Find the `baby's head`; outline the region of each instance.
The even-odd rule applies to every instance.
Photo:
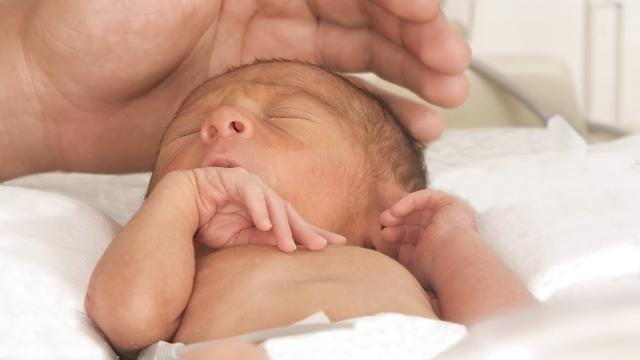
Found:
[[[314,65],[297,62],[276,60],[259,62],[237,68],[207,81],[188,96],[167,128],[162,140],[150,186],[150,192],[164,175],[173,170],[211,166],[222,167],[240,166],[257,175],[297,209],[305,219],[314,224],[345,235],[351,244],[365,246],[378,243],[380,235],[379,213],[406,192],[413,192],[427,186],[422,146],[414,140],[382,101],[337,75]]]

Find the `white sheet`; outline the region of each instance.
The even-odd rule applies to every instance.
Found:
[[[561,152],[555,152],[480,161],[439,174],[432,180],[433,187],[457,194],[470,201],[478,212],[481,232],[497,254],[520,276],[537,298],[545,300],[558,290],[584,281],[640,273],[640,170],[640,135],[619,143]]]
[[[111,359],[115,357],[109,346],[93,327],[83,310],[83,300],[90,274],[97,260],[120,227],[107,216],[90,206],[65,196],[16,187],[0,186],[0,289],[0,359]]]
[[[263,345],[271,360],[346,360],[350,359],[385,360],[391,359],[416,360],[421,360],[433,358],[451,346],[457,343],[466,336],[466,328],[462,325],[436,320],[391,313],[386,313],[373,316],[359,318],[345,321],[355,325],[352,329],[338,330],[280,338],[269,340]]]

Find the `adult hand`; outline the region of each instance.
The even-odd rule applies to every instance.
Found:
[[[213,249],[249,244],[277,246],[281,251],[290,252],[296,249],[296,242],[304,245],[311,250],[321,250],[329,244],[344,244],[347,240],[342,236],[317,227],[305,221],[292,205],[285,201],[257,176],[248,172],[242,168],[221,168],[209,167],[185,171],[193,190],[194,198],[187,201],[196,205],[198,217],[195,240]]]
[[[284,57],[310,61],[344,72],[372,70],[382,77],[407,87],[434,104],[453,107],[466,97],[468,85],[463,73],[469,61],[469,48],[439,11],[437,0],[402,1],[388,0],[319,0],[313,1],[267,0],[196,0],[176,2],[171,0],[134,0],[115,3],[107,0],[63,0],[3,2],[0,21],[3,25],[0,43],[8,57],[0,62],[3,83],[0,87],[2,125],[7,142],[0,141],[1,159],[7,166],[0,178],[53,169],[89,171],[119,171],[148,170],[152,165],[158,143],[165,126],[189,91],[209,77],[226,71],[229,67],[261,58]],[[435,112],[400,101],[398,112],[407,117],[408,125],[416,137],[426,141],[435,134],[430,129],[443,126]]]
[[[474,210],[464,201],[447,193],[427,189],[408,194],[402,198],[381,214],[380,218],[381,224],[385,227],[382,232],[382,240],[386,244],[385,248],[389,254],[389,249],[393,249],[390,255],[397,256],[398,261],[406,267],[418,280],[426,288],[430,288],[430,283],[426,277],[429,275],[433,256],[437,256],[440,247],[453,245],[447,243],[448,239],[457,238],[464,239],[471,233],[477,236],[478,232]]]

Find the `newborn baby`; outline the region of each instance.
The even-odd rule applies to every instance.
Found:
[[[381,101],[335,74],[309,64],[284,61],[267,61],[244,66],[207,81],[188,96],[164,134],[145,204],[109,246],[92,275],[86,301],[87,312],[122,357],[135,357],[138,351],[161,340],[188,343],[224,338],[258,330],[291,324],[320,310],[335,321],[388,311],[467,323],[531,301],[529,293],[486,247],[477,234],[474,214],[464,202],[444,193],[424,189],[426,181],[422,149]]]

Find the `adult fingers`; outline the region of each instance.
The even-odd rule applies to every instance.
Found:
[[[423,144],[427,144],[437,139],[442,133],[444,129],[444,118],[441,113],[426,105],[417,103],[413,101],[394,94],[387,93],[382,95],[390,106],[398,116],[400,120],[409,131],[414,138]]]
[[[415,22],[428,21],[438,15],[440,2],[439,0],[415,0],[411,1],[385,0],[375,0],[370,2],[372,2],[385,9],[399,18]]]
[[[367,29],[352,29],[325,23],[321,23],[319,29],[319,62],[335,70],[346,72],[373,71],[381,77],[397,84],[408,88],[431,103],[445,107],[452,107],[458,105],[465,100],[469,89],[468,80],[464,74],[454,75],[448,75],[427,66],[403,48],[395,44],[378,33]],[[345,47],[345,42],[351,46]]]
[[[430,143],[438,138],[441,134],[444,128],[444,120],[441,113],[428,106],[424,103],[419,103],[404,97],[386,91],[372,84],[361,78],[354,76],[346,76],[350,81],[359,86],[365,88],[385,100],[414,138],[424,144]]]
[[[395,44],[405,49],[422,63],[436,71],[446,74],[453,75],[460,74],[468,68],[471,56],[470,47],[464,39],[448,21],[443,13],[439,11],[430,19],[426,21],[407,21],[375,2],[368,2],[367,11],[370,17],[370,27]]]
[[[385,9],[399,18],[407,21],[416,22],[423,22],[432,20],[438,15],[439,9],[439,0],[410,0],[412,1],[400,0],[309,0],[309,4],[316,18],[343,26],[351,27],[368,26],[371,19],[368,9],[371,4],[375,4]]]

